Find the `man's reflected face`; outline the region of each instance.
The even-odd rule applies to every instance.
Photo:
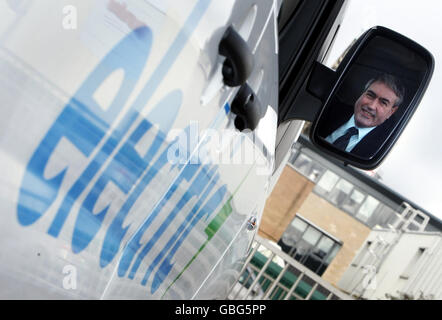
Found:
[[[381,124],[397,111],[398,106],[395,106],[398,96],[388,86],[381,82],[373,82],[370,86],[355,103],[355,123],[360,128],[368,128],[377,126]]]

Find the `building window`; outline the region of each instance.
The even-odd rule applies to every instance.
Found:
[[[342,207],[351,193],[353,188],[352,184],[343,179],[342,179],[336,184],[335,188],[332,191],[329,196],[329,200],[338,207]]]
[[[379,226],[384,227],[388,227],[389,225],[393,225],[397,218],[397,215],[393,209],[388,206],[384,204],[380,203],[378,207],[371,216],[368,220],[366,224],[370,226],[371,227]]]
[[[346,212],[371,228],[377,225],[385,227],[392,223],[396,218],[395,211],[360,189],[354,186],[353,184],[327,169],[299,149],[295,147],[292,148],[292,154],[288,161],[297,172],[301,174],[316,184],[313,190],[316,194],[325,199],[338,208]]]
[[[379,205],[379,201],[372,197],[373,196],[368,196],[358,211],[356,218],[366,223],[371,216],[375,211]]]
[[[298,172],[313,182],[317,183],[319,179],[322,175],[325,170],[323,167],[314,161],[309,157],[303,153],[299,153],[297,157],[293,155],[289,160],[289,163],[291,163],[297,172]]]
[[[354,187],[354,185],[347,181],[341,178],[333,172],[327,170],[315,187],[314,192],[327,200],[337,207],[345,211],[354,216],[360,209],[362,204],[366,198],[366,194]]]
[[[295,144],[292,147],[290,157],[289,155],[288,163],[292,164],[293,165],[300,152],[296,147]]]
[[[323,176],[322,176],[317,185],[316,185],[314,190],[320,195],[326,197],[330,194],[335,186],[339,180],[339,176],[328,170],[327,170]]]
[[[331,203],[336,207],[348,213],[367,225],[371,227],[378,225],[386,226],[389,223],[394,220],[395,215],[394,210],[382,204],[375,198],[365,193],[346,180],[341,178],[331,171],[327,170],[322,176],[314,188],[313,191],[317,194]]]
[[[336,255],[341,247],[341,243],[333,239],[318,228],[312,225],[306,220],[298,216],[297,215],[284,233],[278,243],[281,246],[282,250],[304,265],[312,271],[321,276],[325,271]]]
[[[356,214],[357,211],[363,202],[365,198],[365,194],[360,191],[356,189],[353,189],[350,195],[344,202],[342,208],[353,215]]]

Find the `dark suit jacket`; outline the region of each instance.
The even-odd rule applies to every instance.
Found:
[[[394,120],[393,117],[374,129],[361,140],[353,149],[351,153],[365,159],[371,159],[378,151],[383,144],[388,138],[394,126]],[[325,119],[319,125],[319,136],[324,138],[324,139],[348,121],[354,113],[354,106],[343,103],[336,99],[328,109],[322,118]]]

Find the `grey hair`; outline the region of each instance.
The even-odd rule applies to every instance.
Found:
[[[382,74],[367,82],[367,83],[364,90],[365,92],[372,84],[376,82],[380,82],[384,84],[392,90],[398,98],[394,104],[394,106],[400,106],[404,100],[405,90],[401,83],[400,82],[397,78],[389,74]]]

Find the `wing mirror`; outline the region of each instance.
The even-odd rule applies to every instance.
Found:
[[[335,158],[359,168],[367,170],[377,167],[389,152],[416,110],[427,88],[434,70],[434,59],[431,53],[415,42],[398,33],[383,27],[375,27],[363,34],[350,49],[336,71],[329,69],[318,63],[314,66],[307,88],[308,93],[321,101],[321,107],[314,111],[314,119],[310,133],[310,140],[324,152]]]

